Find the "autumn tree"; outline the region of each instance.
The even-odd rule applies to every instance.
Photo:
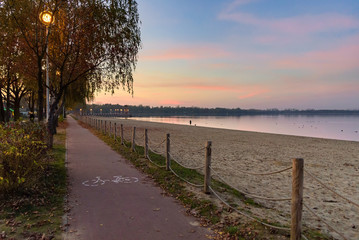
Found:
[[[133,92],[133,77],[132,73],[135,68],[141,41],[140,36],[139,18],[136,1],[132,0],[50,0],[46,1],[36,0],[4,0],[5,4],[12,17],[14,23],[21,33],[24,53],[28,54],[31,64],[28,72],[33,72],[32,66],[36,66],[38,86],[38,111],[42,113],[43,86],[50,88],[51,101],[48,124],[50,136],[56,131],[54,125],[66,92],[70,94],[80,89],[71,87],[76,85],[82,89],[80,96],[90,96],[97,88],[112,92],[117,88],[121,87],[131,93]],[[55,21],[49,27],[47,36],[44,28],[39,21],[39,13],[44,10],[53,11]],[[46,55],[47,45],[49,49],[48,54],[50,61],[50,86],[44,86],[43,75],[43,60]],[[39,113],[39,119],[43,119],[41,113]],[[48,143],[52,145],[52,137]]]
[[[47,6],[55,11],[61,1],[44,1],[40,0],[36,1],[28,0],[4,0],[2,6],[9,19],[8,25],[11,29],[10,34],[17,32],[19,32],[21,38],[20,45],[22,53],[27,57],[28,61],[24,62],[24,72],[27,77],[30,78],[34,77],[34,79],[37,83],[38,107],[38,118],[40,122],[43,118],[44,94],[45,85],[43,79],[43,61],[45,57],[48,40],[48,35],[39,19],[39,13]]]

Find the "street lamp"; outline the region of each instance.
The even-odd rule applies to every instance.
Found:
[[[49,100],[49,70],[48,51],[48,44],[46,44],[46,87],[47,85],[46,92],[46,119],[48,122],[49,118],[49,107],[50,109]],[[46,27],[46,38],[48,35],[48,28],[54,20],[53,14],[49,11],[42,11],[39,16],[40,20]]]

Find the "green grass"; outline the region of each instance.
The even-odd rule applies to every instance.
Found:
[[[5,232],[8,239],[26,239],[32,237],[39,240],[43,235],[47,239],[62,239],[62,217],[64,214],[64,197],[67,191],[65,160],[66,151],[65,146],[66,133],[64,127],[60,127],[57,134],[54,139],[54,147],[49,153],[49,164],[40,178],[36,188],[32,189],[25,189],[20,192],[15,193],[10,196],[1,196],[5,199],[1,200],[0,209],[0,232]]]

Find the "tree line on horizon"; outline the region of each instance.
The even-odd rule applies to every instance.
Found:
[[[95,104],[89,104],[83,107],[83,114],[90,115],[92,114],[97,115],[101,114],[106,115],[114,114],[121,111],[116,109],[129,109],[129,114],[134,117],[159,116],[232,116],[255,115],[359,115],[359,110],[320,110],[310,109],[304,110],[292,109],[288,109],[280,110],[275,108],[271,109],[263,109],[265,110],[257,109],[225,108],[211,108],[189,107],[181,107],[179,106],[175,107],[163,106],[155,107],[139,105],[138,106],[113,104],[105,104],[101,105]]]

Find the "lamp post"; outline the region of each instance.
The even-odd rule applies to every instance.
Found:
[[[49,70],[48,51],[48,44],[46,44],[46,87],[47,85],[46,92],[46,121],[50,120],[49,119],[49,111],[50,107],[49,98]],[[48,28],[54,20],[54,18],[52,12],[48,11],[42,11],[39,16],[40,20],[46,27],[46,38],[48,35]],[[43,111],[41,110],[39,109],[39,111]]]

